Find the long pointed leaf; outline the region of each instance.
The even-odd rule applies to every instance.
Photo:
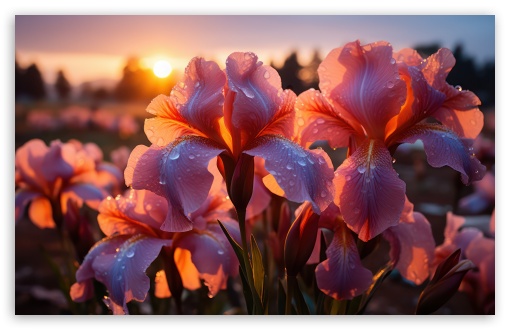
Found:
[[[255,287],[260,298],[262,300],[263,296],[264,284],[264,278],[265,274],[261,252],[253,235],[251,235],[251,244],[252,264],[254,283]]]

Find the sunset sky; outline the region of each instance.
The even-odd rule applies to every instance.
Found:
[[[191,58],[198,55],[221,62],[233,51],[253,51],[266,63],[272,60],[279,65],[292,50],[298,50],[304,64],[309,59],[314,49],[318,49],[323,57],[332,49],[350,41],[358,39],[363,43],[384,40],[390,41],[396,50],[406,47],[434,43],[451,48],[462,42],[466,53],[480,62],[495,59],[495,19],[494,15],[478,16],[353,16],[300,16],[296,15],[278,16],[110,16],[29,16],[17,15],[15,19],[15,45],[16,57],[21,66],[34,62],[38,64],[47,82],[54,81],[57,70],[63,69],[72,84],[103,79],[119,79],[127,58],[132,55],[139,58],[149,67],[157,60],[165,59],[176,69],[182,70]]]

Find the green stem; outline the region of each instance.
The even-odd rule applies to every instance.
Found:
[[[286,302],[285,313],[287,315],[291,315],[292,313],[292,305],[293,293],[295,286],[297,283],[297,278],[294,276],[290,276],[288,275],[286,276],[287,284]]]
[[[262,304],[258,298],[258,294],[255,287],[254,282],[253,274],[250,259],[248,253],[248,246],[246,236],[246,223],[245,225],[246,217],[246,209],[238,210],[236,209],[237,214],[240,228],[241,239],[242,243],[242,249],[243,261],[246,271],[246,275],[248,284],[252,295],[253,303],[253,309],[250,314],[262,314],[263,312]]]

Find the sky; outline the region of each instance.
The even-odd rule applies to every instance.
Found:
[[[101,79],[119,79],[127,58],[133,56],[141,58],[148,67],[158,59],[166,59],[175,68],[182,70],[193,56],[201,56],[223,63],[228,55],[235,51],[254,51],[265,64],[272,60],[279,66],[291,51],[298,50],[303,65],[309,60],[316,48],[323,57],[334,48],[357,39],[363,44],[381,40],[389,41],[396,50],[406,47],[435,43],[451,49],[461,43],[466,53],[474,58],[479,63],[495,58],[495,15],[426,15],[422,16],[402,15],[196,15],[121,16],[117,15],[74,16],[70,15],[15,15],[15,44],[16,58],[22,66],[34,62],[38,64],[46,80],[54,81],[57,71],[62,69],[72,84]]]

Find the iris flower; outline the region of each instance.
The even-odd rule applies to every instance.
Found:
[[[300,94],[297,103],[297,135],[301,144],[306,147],[319,140],[326,140],[332,148],[349,147],[348,157],[335,172],[336,193],[334,201],[339,207],[348,227],[358,234],[361,240],[368,241],[392,226],[397,225],[405,203],[405,184],[398,176],[392,165],[392,154],[400,144],[422,140],[429,164],[435,167],[449,166],[460,173],[464,185],[482,179],[486,169],[475,157],[472,151],[472,139],[478,135],[483,125],[483,116],[477,107],[481,102],[472,92],[453,87],[446,82],[446,77],[456,61],[449,50],[443,49],[423,60],[414,50],[407,49],[394,53],[391,45],[386,42],[376,42],[362,46],[358,40],[335,49],[328,54],[318,69],[320,91],[310,90]],[[424,120],[431,116],[442,123],[432,123]]]
[[[149,265],[158,257],[162,248],[175,250],[175,254],[166,254],[173,258],[182,279],[184,288],[192,290],[200,288],[202,279],[208,287],[210,296],[214,296],[221,289],[225,289],[228,277],[237,275],[239,266],[236,256],[226,237],[217,222],[219,218],[235,239],[240,240],[238,223],[231,218],[232,203],[228,200],[222,179],[218,172],[219,180],[215,180],[210,194],[200,208],[190,215],[195,228],[185,233],[171,233],[159,229],[167,217],[168,209],[167,203],[164,198],[146,190],[130,190],[123,196],[119,195],[114,199],[109,197],[102,202],[99,208],[98,224],[106,237],[91,248],[76,274],[76,282],[71,288],[71,296],[74,301],[81,302],[91,298],[93,294],[93,278],[106,285],[109,295],[104,301],[116,313],[128,313],[127,304],[130,300],[144,301],[151,283],[145,272]],[[160,271],[156,280],[156,294],[160,297],[170,296],[164,272]]]
[[[173,232],[182,232],[194,228],[189,215],[198,209],[207,196],[213,179],[207,168],[210,161],[217,159],[218,167],[225,179],[230,197],[237,209],[244,209],[252,198],[254,156],[263,158],[269,174],[264,178],[264,183],[273,191],[283,192],[288,199],[297,202],[310,201],[316,213],[326,208],[333,198],[334,188],[332,184],[333,170],[328,156],[322,151],[307,151],[290,140],[294,135],[295,95],[291,90],[282,90],[280,78],[276,70],[259,62],[255,54],[236,52],[228,57],[225,70],[221,70],[217,63],[197,57],[191,60],[185,71],[184,77],[173,89],[170,96],[160,95],[153,100],[146,110],[156,116],[146,120],[144,130],[149,140],[153,143],[151,147],[141,145],[136,147],[131,154],[125,173],[126,184],[136,189],[146,189],[166,198],[169,206],[169,212],[160,229]]]
[[[54,212],[65,214],[67,210],[68,200],[72,200],[80,207],[85,202],[96,209],[101,200],[107,195],[107,191],[98,186],[98,169],[94,159],[86,149],[71,142],[65,143],[58,141],[53,141],[49,147],[41,140],[35,139],[29,141],[17,150],[15,157],[15,181],[17,188],[15,198],[15,217],[17,221],[23,217],[25,209],[29,204],[28,215],[32,222],[40,228],[52,228],[56,225],[55,220],[62,221],[60,216]]]

